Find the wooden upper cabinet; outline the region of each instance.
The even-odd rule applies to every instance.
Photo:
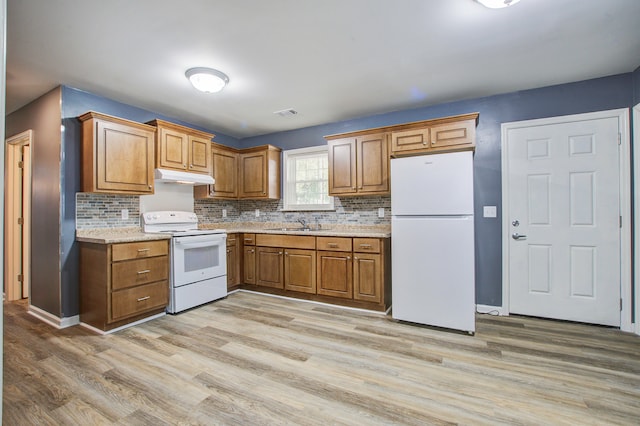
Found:
[[[155,127],[94,112],[88,112],[78,118],[82,123],[82,192],[93,192],[129,194],[152,194],[154,190],[154,157]]]
[[[395,126],[391,130],[391,155],[395,157],[464,150],[473,150],[475,146],[475,131],[479,114],[475,113],[411,123]]]
[[[157,128],[156,159],[156,167],[161,168],[205,174],[211,174],[211,140],[214,135],[162,120],[156,119],[147,123]]]
[[[356,138],[356,149],[357,159],[356,163],[357,175],[357,185],[358,193],[363,194],[388,194],[390,190],[389,179],[390,159],[388,149],[388,135],[384,133],[368,135],[361,136]]]
[[[207,198],[216,199],[238,199],[238,179],[239,175],[238,164],[238,150],[218,144],[212,143],[211,151],[212,176],[216,182],[212,185],[200,185],[194,187],[194,197],[197,199],[203,199]]]
[[[344,138],[328,141],[329,185],[329,195],[335,195],[352,194],[357,191],[356,172],[356,138]]]
[[[333,139],[328,140],[329,152],[329,194],[338,196],[355,195],[384,195],[389,193],[389,164],[388,133],[374,133],[345,138]]]
[[[239,184],[238,197],[246,199],[280,199],[280,191],[281,150],[274,146],[266,145],[244,150],[239,154]]]
[[[430,133],[429,128],[417,128],[419,129],[414,129],[392,132],[392,149],[393,153],[425,150],[430,147]]]

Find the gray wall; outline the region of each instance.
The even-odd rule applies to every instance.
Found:
[[[633,106],[637,105],[640,101],[640,67],[638,67],[633,73]]]
[[[475,186],[474,190],[476,223],[476,303],[497,306],[502,304],[501,205],[501,123],[531,119],[630,107],[632,103],[632,72],[608,77],[476,99],[467,100],[384,114],[290,131],[243,139],[241,143],[243,148],[269,143],[287,149],[326,144],[323,136],[338,133],[473,112],[480,112],[477,134],[477,145],[474,163]],[[498,219],[482,218],[482,209],[484,205],[498,206]]]
[[[10,137],[30,129],[33,130],[32,163],[32,229],[31,254],[32,258],[31,273],[31,304],[56,316],[64,316],[61,304],[61,274],[60,223],[61,205],[60,195],[61,173],[61,92],[58,87],[31,103],[6,117],[6,136]]]

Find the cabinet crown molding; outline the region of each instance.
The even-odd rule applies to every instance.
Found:
[[[474,113],[471,113],[419,121],[405,123],[394,125],[359,130],[350,132],[328,135],[324,136],[325,139],[330,140],[348,137],[353,137],[365,135],[373,133],[387,133],[426,127],[471,119],[475,120],[477,126],[479,118],[479,112]]]

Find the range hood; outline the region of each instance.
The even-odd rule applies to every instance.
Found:
[[[214,184],[215,180],[209,175],[177,171],[176,170],[162,169],[155,169],[155,180],[158,182],[169,182],[194,185],[207,185]]]

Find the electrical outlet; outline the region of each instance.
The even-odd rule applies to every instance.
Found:
[[[255,209],[255,216],[257,219],[260,215],[260,211],[259,209]]]
[[[129,219],[129,213],[128,209],[122,209],[121,212],[121,218],[122,220],[126,220]]]
[[[385,214],[385,209],[383,208],[378,208],[378,218],[384,218]]]
[[[227,217],[227,209],[222,209],[222,217],[225,218]]]

